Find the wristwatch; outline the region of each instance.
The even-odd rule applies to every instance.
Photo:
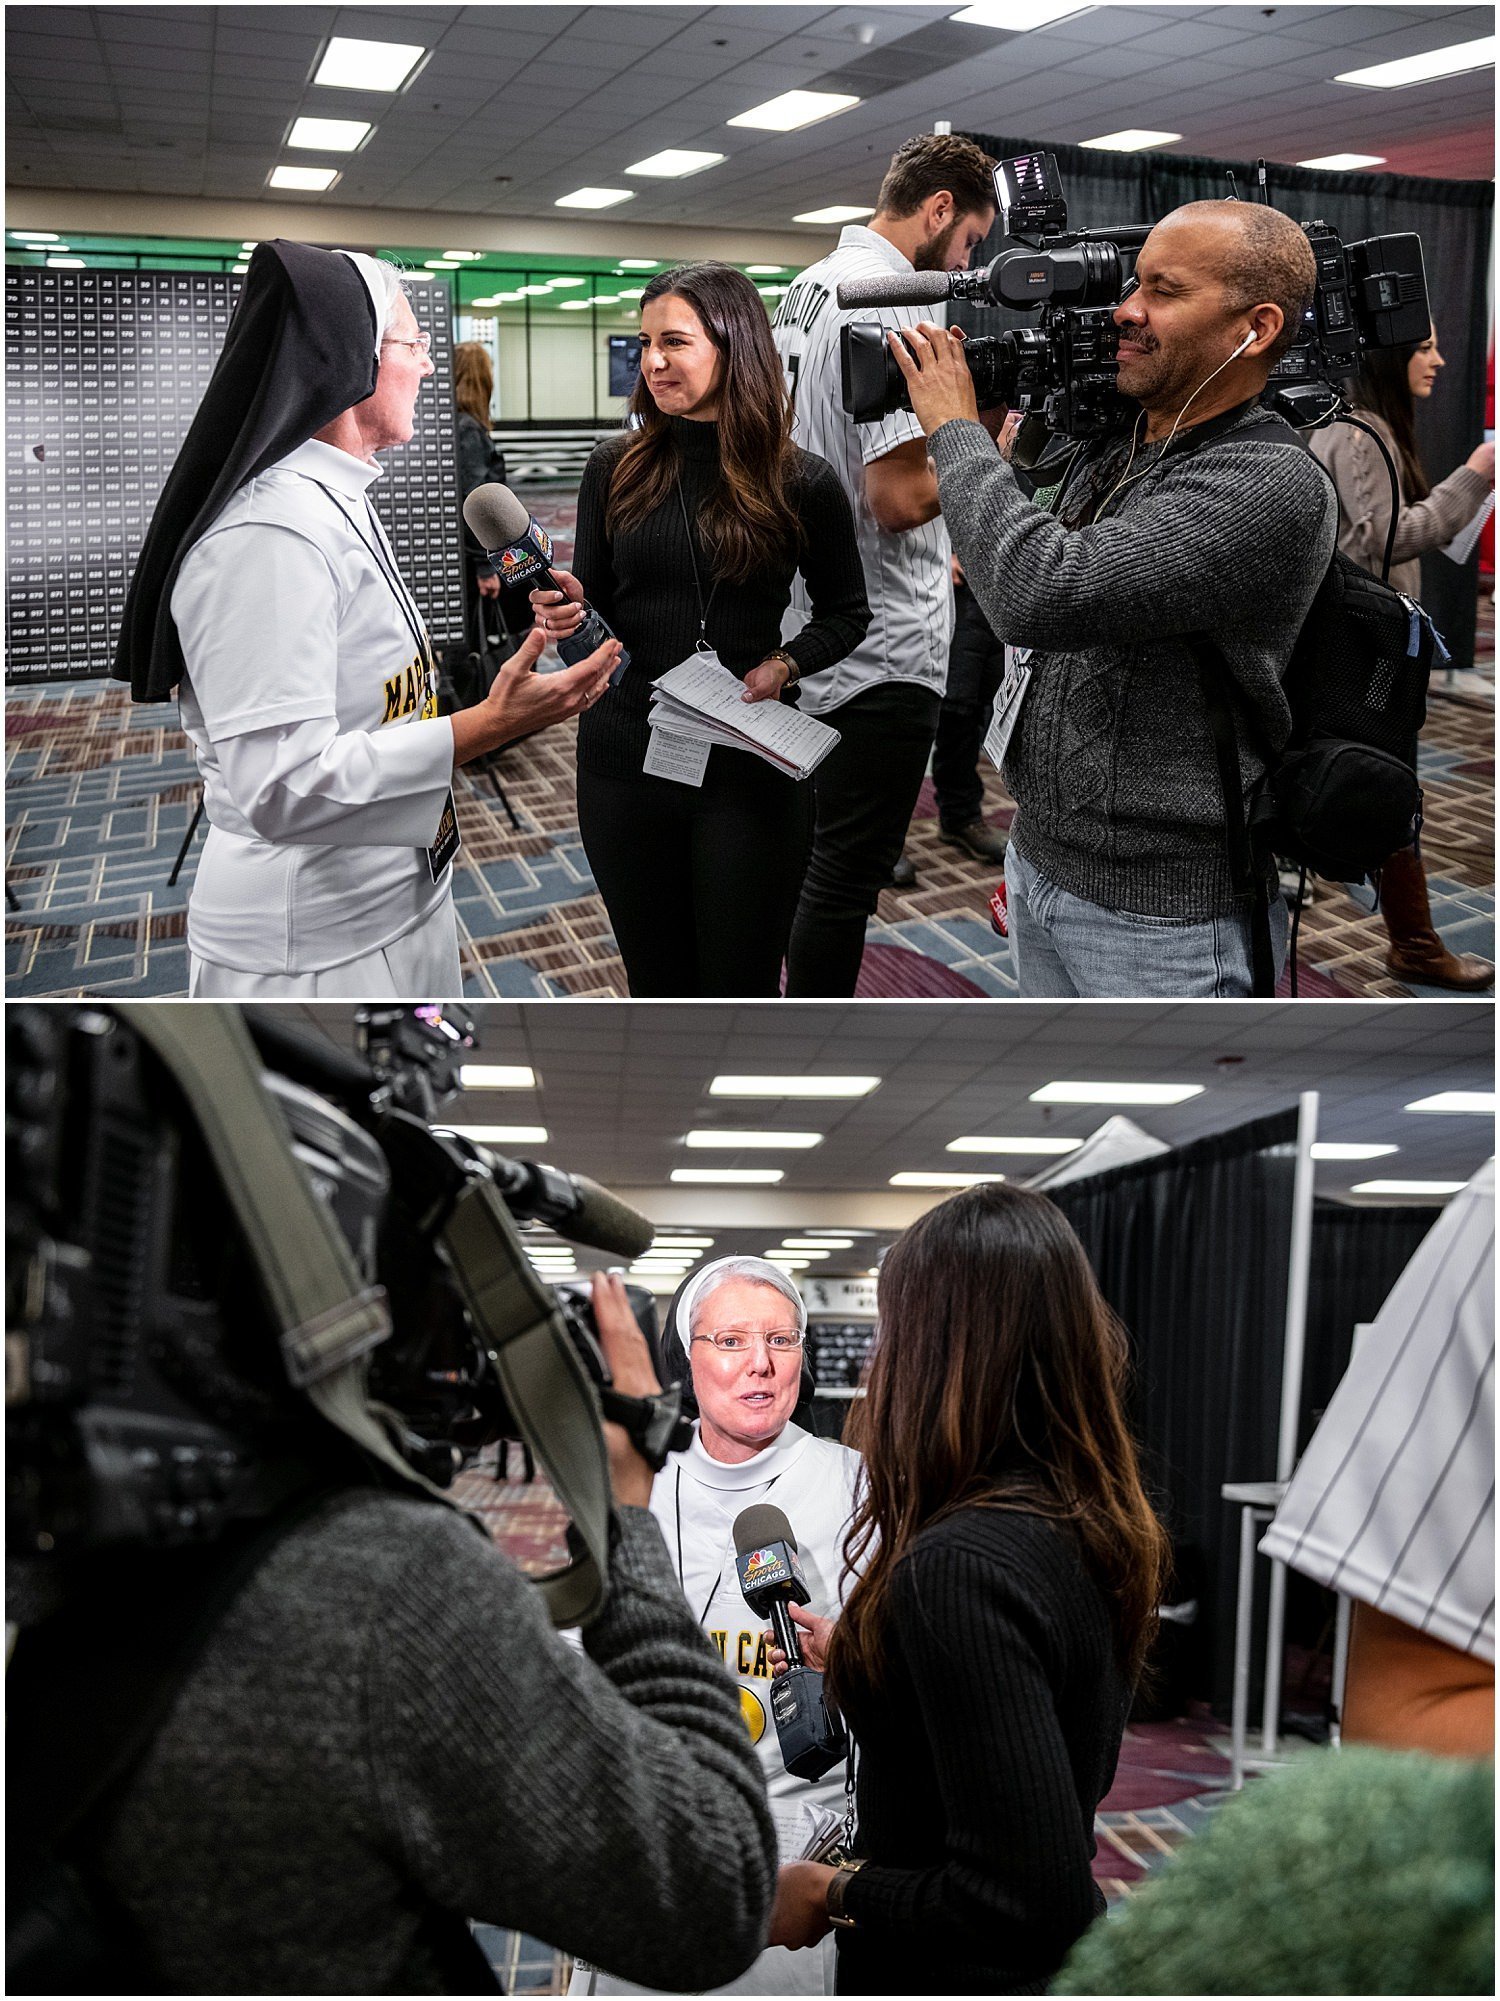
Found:
[[[834,1874],[829,1880],[826,1898],[827,1915],[834,1926],[851,1929],[856,1927],[857,1920],[844,1912],[844,1901],[850,1878],[864,1866],[864,1858],[852,1860],[841,1860],[836,1866]]]
[[[799,669],[796,661],[785,649],[775,649],[766,655],[761,664],[771,661],[779,661],[787,667],[786,687],[794,685],[799,681]]]

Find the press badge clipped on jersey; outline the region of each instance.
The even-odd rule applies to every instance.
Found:
[[[992,719],[984,741],[984,750],[997,770],[1001,769],[1030,680],[1032,649],[1014,647],[1008,644],[1004,648],[1005,668],[1004,677],[995,699]]]
[[[432,881],[436,883],[461,850],[461,838],[457,823],[454,797],[451,788],[447,794],[434,843],[425,850]]]

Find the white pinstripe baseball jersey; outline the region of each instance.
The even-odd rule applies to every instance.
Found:
[[[831,464],[850,498],[873,620],[857,649],[836,666],[803,683],[800,706],[806,713],[823,713],[871,687],[902,680],[944,691],[953,616],[949,537],[941,516],[918,527],[893,533],[879,528],[865,498],[864,467],[924,433],[911,411],[898,411],[879,423],[855,426],[841,402],[840,328],[853,319],[890,328],[946,322],[946,306],[839,309],[836,286],[853,278],[911,273],[911,262],[891,243],[865,226],[845,226],[835,251],[797,277],[779,303],[772,328],[794,400],[794,441]],[[789,638],[810,616],[802,578],[797,578],[782,632]]]
[[[1478,1658],[1494,1661],[1494,1373],[1495,1347],[1494,1164],[1491,1160],[1447,1206],[1398,1280],[1337,1389],[1260,1547],[1263,1553]]]

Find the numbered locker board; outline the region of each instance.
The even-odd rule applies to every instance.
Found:
[[[810,1318],[806,1338],[815,1379],[820,1388],[853,1388],[861,1383],[875,1333],[875,1323],[869,1319],[847,1322]]]
[[[156,501],[218,359],[241,281],[232,274],[83,271],[31,267],[6,270],[6,424],[7,680],[21,682],[108,675],[130,580]],[[384,474],[372,496],[436,646],[462,641],[464,632],[462,549],[454,437],[450,302],[446,285],[413,285],[412,309],[432,340],[436,374],[423,386],[414,440],[383,455]]]

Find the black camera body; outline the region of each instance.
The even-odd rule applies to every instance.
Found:
[[[263,1518],[313,1472],[348,1464],[353,1448],[291,1387],[254,1267],[212,1159],[174,1082],[128,1020],[108,1009],[16,1006],[7,1011],[7,1552],[48,1561],[114,1545],[156,1549],[212,1543],[236,1522]],[[515,1221],[555,1212],[565,1174],[503,1157],[432,1127],[417,1109],[451,1087],[454,1053],[473,1038],[414,1009],[360,1022],[368,1062],[288,1032],[271,1010],[245,1015],[262,1065],[261,1082],[282,1111],[295,1158],[336,1221],[361,1278],[387,1295],[393,1331],[367,1358],[371,1394],[399,1420],[399,1453],[432,1484],[445,1488],[488,1442],[522,1434],[440,1239],[451,1205],[476,1176],[492,1180]],[[610,1385],[586,1292],[573,1286],[559,1302],[561,1321],[590,1381],[605,1395]],[[648,1291],[629,1287],[632,1307],[649,1332],[654,1304]]]
[[[1114,310],[1134,283],[1135,258],[1150,232],[1150,224],[1069,232],[1065,197],[1054,154],[1033,153],[998,163],[994,172],[997,200],[1009,239],[1026,246],[1004,250],[983,268],[935,278],[931,289],[898,281],[888,301],[863,291],[869,303],[917,303],[922,297],[1041,312],[1038,326],[968,338],[964,350],[981,410],[1005,405],[1026,419],[1014,457],[1023,466],[1034,464],[1050,434],[1083,440],[1118,427],[1131,407],[1118,393]],[[1295,398],[1276,407],[1326,416],[1337,400],[1331,389],[1357,372],[1363,351],[1424,340],[1431,324],[1419,237],[1407,232],[1345,244],[1330,224],[1319,221],[1302,224],[1317,260],[1317,283],[1297,342],[1273,367],[1267,393],[1313,384],[1330,387],[1323,399]],[[842,329],[842,406],[856,423],[873,422],[911,404],[905,381],[880,326],[851,322]]]

